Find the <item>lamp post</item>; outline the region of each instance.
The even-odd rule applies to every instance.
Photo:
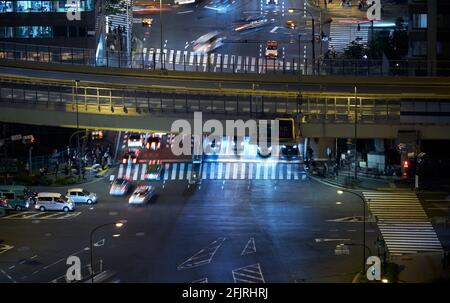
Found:
[[[75,80],[75,93],[76,109],[76,113],[77,137],[77,145],[78,155],[77,159],[78,165],[78,180],[82,179],[81,178],[81,168],[80,149],[80,140],[79,131],[80,133],[79,126],[79,119],[78,100],[78,83],[81,81],[79,80]]]
[[[337,194],[340,195],[344,194],[344,192],[352,194],[356,196],[360,199],[361,199],[363,208],[363,255],[362,266],[363,264],[363,272],[365,271],[366,263],[366,251],[365,251],[367,246],[366,245],[366,227],[365,223],[366,219],[366,202],[363,196],[355,192],[344,189],[339,189],[341,190],[337,190]]]
[[[162,0],[160,0],[160,53],[161,69],[164,69],[164,64],[163,66],[164,61],[163,44],[163,29],[162,12]]]
[[[357,176],[357,132],[358,112],[358,107],[357,102],[358,104],[357,93],[357,87],[355,84],[354,88],[355,108],[354,113],[355,117],[354,126],[354,153],[355,161],[354,159],[355,164],[354,175],[355,180],[355,184],[356,186]]]
[[[312,69],[314,75],[315,71],[315,19],[311,12],[310,11],[305,9],[289,8],[288,11],[289,13],[300,12],[305,12],[309,14],[311,18],[312,24],[312,36],[311,40],[312,48],[312,59],[313,63],[312,64],[313,68]],[[298,19],[301,20],[301,18]]]
[[[90,251],[91,271],[91,282],[93,285],[94,281],[94,276],[93,257],[93,236],[94,232],[101,228],[106,226],[113,225],[117,228],[121,228],[125,223],[125,221],[121,220],[122,221],[112,222],[100,225],[94,228],[90,233]]]

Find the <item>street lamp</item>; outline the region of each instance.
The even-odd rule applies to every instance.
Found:
[[[75,80],[75,92],[76,110],[76,114],[77,134],[77,145],[78,155],[77,159],[78,165],[78,180],[82,179],[81,178],[81,168],[80,149],[80,140],[79,131],[80,133],[79,126],[79,119],[78,100],[78,83],[81,81],[79,80]]]
[[[163,60],[164,60],[163,45],[163,30],[162,13],[162,0],[160,0],[160,53],[161,69],[164,69]]]
[[[366,227],[365,223],[366,219],[366,202],[363,196],[355,192],[344,189],[339,189],[341,190],[337,190],[337,194],[340,195],[344,194],[344,192],[352,194],[358,197],[363,203],[362,202],[363,210],[363,247],[363,272],[364,272],[366,265],[366,251],[365,253],[366,247]]]
[[[310,11],[305,9],[289,8],[288,11],[291,14],[298,11],[299,12],[305,12],[309,14],[311,18],[312,24],[312,37],[311,41],[312,47],[312,57],[313,65],[312,63],[313,69],[313,75],[315,72],[315,19],[311,12]],[[298,19],[301,20],[301,18]],[[300,27],[299,30],[300,32]]]
[[[103,224],[96,227],[90,232],[90,251],[91,271],[91,282],[93,285],[94,281],[94,275],[93,256],[93,235],[95,231],[101,228],[106,226],[113,225],[117,228],[119,228],[123,227],[126,221],[122,220],[120,220],[120,221]]]

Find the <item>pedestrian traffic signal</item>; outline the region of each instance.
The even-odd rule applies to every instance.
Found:
[[[28,136],[23,136],[22,139],[22,143],[25,144],[30,144],[35,142],[35,139],[33,135],[26,135]]]

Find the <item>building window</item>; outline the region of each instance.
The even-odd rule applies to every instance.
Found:
[[[61,0],[59,1],[0,1],[0,13],[16,12],[20,13],[37,12],[67,12],[71,4],[70,0]],[[94,0],[80,0],[79,5],[80,5],[79,10],[80,12],[89,11],[93,11],[94,7]]]
[[[413,20],[412,25],[413,29],[426,29],[427,27],[427,14],[413,14]]]
[[[0,27],[0,38],[12,38],[13,36],[13,27]]]
[[[427,54],[427,41],[413,41],[412,44],[412,55],[415,56],[426,56]]]
[[[12,1],[0,1],[0,13],[13,12],[13,5]]]

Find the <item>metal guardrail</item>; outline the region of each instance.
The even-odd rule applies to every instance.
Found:
[[[106,51],[106,57],[96,57],[95,50],[91,49],[48,46],[16,43],[10,42],[0,42],[0,59],[42,62],[61,64],[96,66],[137,69],[145,69],[156,70],[160,69],[184,71],[255,74],[328,75],[361,76],[426,76],[431,65],[435,66],[436,73],[450,75],[450,61],[442,61],[430,62],[426,60],[397,60],[393,61],[365,59],[358,60],[340,59],[319,59],[314,62],[309,62],[305,59],[300,61],[296,58],[269,59],[264,57],[259,57],[255,60],[246,60],[238,61],[236,56],[194,54],[190,52],[186,55],[184,52],[177,56],[174,52],[159,54],[158,49],[145,53],[132,52],[132,53]]]
[[[114,87],[82,82],[75,88],[73,81],[0,76],[0,102],[5,106],[72,112],[78,111],[82,113],[99,114],[130,115],[153,114],[184,114],[200,111],[207,115],[231,115],[235,117],[252,117],[256,118],[289,117],[301,118],[303,122],[336,122],[348,123],[355,120],[355,106],[357,106],[358,123],[398,123],[400,119],[400,111],[401,97],[389,99],[379,97],[347,96],[348,95],[289,92],[275,96],[259,95],[257,91],[247,95],[236,94],[218,89],[213,90],[209,93],[201,93],[184,88],[179,90],[165,87],[156,89],[152,87],[143,88],[127,87],[123,85]]]

